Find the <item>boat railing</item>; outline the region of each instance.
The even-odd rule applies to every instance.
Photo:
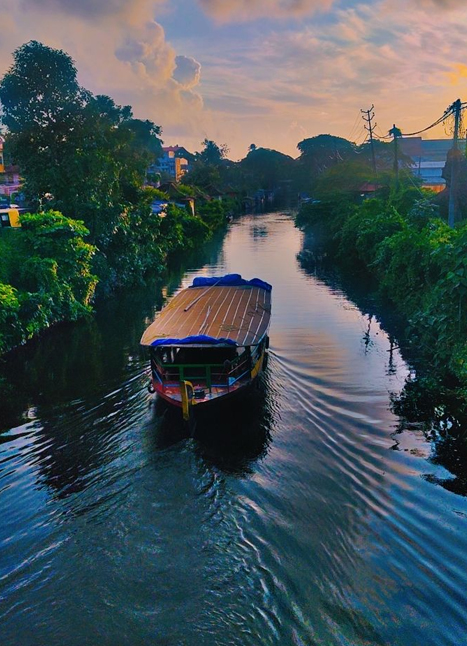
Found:
[[[214,387],[231,387],[240,379],[250,373],[250,364],[249,357],[237,363],[233,363],[229,369],[223,364],[169,364],[157,365],[155,371],[162,384],[166,386],[179,383],[186,380],[190,381],[198,386],[203,386],[210,389]]]

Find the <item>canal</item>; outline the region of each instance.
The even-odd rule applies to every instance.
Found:
[[[401,390],[410,371],[377,321],[371,322],[340,289],[301,269],[297,258],[303,239],[286,212],[244,217],[232,223],[224,242],[211,250],[205,264],[173,276],[170,282],[113,299],[101,307],[95,320],[60,327],[6,359],[1,366],[2,416],[0,431],[0,639],[1,646],[141,646],[267,646],[459,645],[466,643],[467,498],[443,484],[455,478],[434,456],[434,445],[420,426],[403,422],[391,412],[391,396]],[[224,416],[201,420],[194,439],[187,438],[177,417],[154,401],[147,391],[147,360],[138,343],[142,332],[168,297],[198,274],[217,275],[230,272],[261,278],[274,285],[270,357],[262,386]]]

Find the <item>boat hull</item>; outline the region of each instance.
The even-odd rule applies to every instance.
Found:
[[[235,384],[229,387],[216,387],[213,392],[204,392],[205,396],[201,398],[193,397],[190,402],[190,407],[195,410],[210,408],[215,404],[227,403],[247,392],[257,383],[264,369],[267,359],[267,354],[264,350],[261,356],[252,370],[249,378]],[[170,405],[183,410],[182,384],[165,384],[152,378],[152,390],[160,398]]]
[[[240,397],[251,389],[259,378],[259,376],[253,379],[239,387],[209,399],[197,400],[196,399],[191,402],[191,406],[193,410],[210,409],[217,405],[227,403]],[[177,408],[182,409],[182,403],[181,398],[179,399],[158,388],[155,388],[155,392],[156,396],[162,399],[168,404]]]

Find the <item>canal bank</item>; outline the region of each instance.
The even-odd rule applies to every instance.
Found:
[[[463,602],[467,568],[466,498],[439,484],[455,479],[449,469],[433,460],[433,445],[422,429],[397,417],[391,410],[391,394],[401,392],[410,371],[395,346],[390,359],[391,339],[376,319],[368,331],[368,318],[341,289],[304,270],[296,258],[302,247],[302,236],[287,213],[245,217],[233,223],[224,242],[201,267],[190,269],[168,286],[160,285],[139,301],[136,293],[98,314],[94,322],[53,331],[16,365],[15,388],[25,390],[23,409],[26,418],[4,428],[0,448],[0,504],[4,520],[0,529],[0,622],[4,644],[118,643],[130,646],[148,642],[191,645],[346,644],[457,646],[462,642],[465,624]],[[262,390],[242,409],[209,421],[196,440],[184,439],[178,420],[152,401],[146,390],[147,358],[139,349],[140,333],[172,292],[191,283],[194,275],[217,275],[231,272],[260,277],[273,285],[271,352]]]

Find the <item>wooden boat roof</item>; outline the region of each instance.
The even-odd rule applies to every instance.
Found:
[[[212,338],[212,343],[222,343],[246,346],[258,344],[268,330],[271,310],[271,292],[261,287],[248,285],[236,286],[216,286],[192,287],[181,291],[164,307],[155,320],[146,330],[141,340],[143,346],[164,345],[181,345],[180,340],[185,344],[198,345],[196,337]]]

